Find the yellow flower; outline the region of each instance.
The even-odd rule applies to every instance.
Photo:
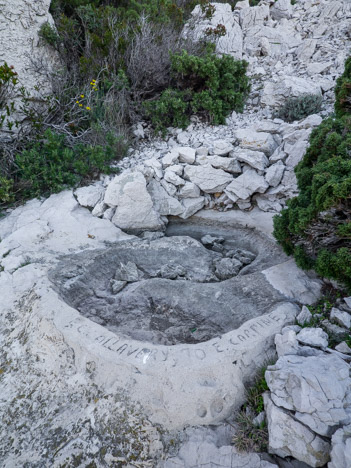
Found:
[[[78,105],[81,107],[83,107],[83,105],[81,104]]]
[[[80,97],[82,98],[86,97],[85,96],[81,94]]]
[[[91,109],[88,105],[86,108],[87,110],[91,110]]]
[[[79,104],[79,101],[77,99],[76,103]]]

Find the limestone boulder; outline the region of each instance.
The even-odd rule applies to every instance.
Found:
[[[206,201],[205,197],[201,196],[194,198],[186,198],[182,201],[183,211],[180,215],[180,218],[185,219],[189,218],[190,217],[196,213],[204,207]]]
[[[170,196],[162,186],[161,184],[154,179],[152,179],[147,186],[147,189],[152,199],[155,210],[161,215],[165,216],[172,215],[177,216],[183,212],[183,208],[180,202],[175,198]]]
[[[201,156],[197,158],[197,162],[201,165],[208,165],[208,164],[217,169],[221,169],[227,172],[234,174],[239,174],[242,172],[240,163],[237,158],[233,157],[209,156]]]
[[[291,456],[298,460],[303,462],[312,467],[320,467],[325,465],[329,459],[330,444],[321,437],[318,436],[304,425],[294,419],[288,412],[274,404],[268,393],[264,393],[264,400],[269,436],[269,453],[275,454],[283,458]]]
[[[94,208],[103,197],[104,189],[102,185],[89,185],[91,186],[81,187],[75,191],[75,195],[79,204],[84,207],[90,208]]]
[[[214,30],[219,23],[225,27],[225,34],[217,39],[215,39],[216,45],[216,52],[219,54],[228,54],[233,56],[238,59],[242,59],[243,33],[238,20],[234,15],[231,9],[231,5],[213,2],[210,3],[216,8],[211,18],[206,18],[202,10],[200,5],[197,5],[192,12],[191,17],[183,31],[183,35],[186,37],[191,37],[194,41],[199,41],[206,37],[208,37],[206,33],[209,29]]]
[[[236,157],[238,161],[245,163],[252,167],[254,169],[261,171],[265,169],[269,164],[268,159],[263,152],[259,151],[245,150],[247,151],[240,151],[235,154],[235,158]],[[244,142],[248,142],[248,140],[242,140],[243,144],[247,144]]]
[[[289,0],[277,0],[270,9],[270,14],[273,20],[279,20],[283,18],[287,18],[287,19],[291,18],[292,14],[292,8],[291,1]]]
[[[333,434],[332,439],[332,447],[330,455],[331,460],[328,464],[328,468],[332,468],[347,467],[351,466],[351,425],[349,425],[339,429]]]
[[[268,188],[268,184],[265,180],[263,176],[258,175],[256,171],[252,169],[248,169],[241,175],[235,179],[226,187],[225,192],[229,198],[235,202],[239,199],[245,200],[255,193],[255,192],[264,193],[267,188]]]
[[[301,35],[288,23],[283,25],[281,21],[281,24],[275,27],[257,25],[247,29],[244,42],[244,52],[250,56],[258,56],[267,55],[276,58],[285,58],[287,54],[292,47],[296,47],[300,45],[302,41]]]
[[[196,153],[194,149],[190,147],[178,147],[177,150],[179,154],[179,161],[185,163],[189,164],[193,164],[195,161],[195,157]]]
[[[194,166],[186,165],[184,171],[184,176],[189,180],[200,188],[203,192],[208,193],[213,193],[222,192],[225,187],[233,180],[233,176],[229,174],[221,169],[215,169],[210,165],[198,166]]]
[[[196,198],[200,196],[200,190],[198,186],[191,182],[185,182],[185,184],[181,187],[180,188],[177,195],[181,199],[192,198]]]
[[[295,76],[285,76],[277,81],[268,81],[264,86],[261,102],[264,105],[274,107],[280,106],[289,98],[299,97],[306,94],[321,95],[321,88],[318,82],[314,80]]]
[[[235,136],[239,143],[240,147],[245,149],[262,152],[269,156],[271,155],[278,146],[272,135],[269,133],[261,132],[257,132],[250,128],[243,128],[239,129],[235,132]]]
[[[294,412],[294,419],[300,421],[303,425],[319,435],[330,437],[341,424],[350,423],[351,419],[350,395],[351,381],[349,374],[349,365],[336,355],[319,354],[321,355],[306,357],[294,355],[280,357],[275,366],[269,366],[265,376],[269,388],[271,392],[271,399],[275,405]]]
[[[266,5],[244,8],[240,10],[240,23],[241,27],[245,30],[251,27],[259,25],[263,25],[265,21],[269,19],[269,7],[270,6]]]
[[[267,182],[270,186],[274,187],[278,186],[282,179],[285,169],[285,165],[280,161],[278,161],[278,162],[270,166],[267,170],[265,176],[265,178]]]
[[[116,176],[108,186],[105,195],[104,200],[107,205],[111,207],[117,207],[112,221],[115,225],[126,232],[135,233],[145,230],[153,231],[162,229],[164,225],[157,212],[154,207],[153,201],[147,190],[145,177],[139,172],[126,172],[118,176]]]

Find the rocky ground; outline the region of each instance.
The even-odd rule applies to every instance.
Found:
[[[310,133],[332,109],[334,80],[340,75],[349,45],[350,2],[298,1],[294,4],[281,0],[252,7],[241,1],[233,12],[224,4],[218,4],[213,19],[204,21],[194,12],[196,28],[185,33],[199,35],[209,26],[224,23],[228,32],[217,43],[217,50],[248,60],[253,89],[243,115],[232,113],[225,126],[208,127],[196,120],[184,131],[171,129],[166,139],[151,138],[146,124],[140,123],[135,130],[139,143],[119,165],[123,172],[115,177],[104,177],[92,185],[31,202],[10,212],[0,222],[0,318],[1,322],[0,407],[0,465],[5,467],[124,466],[266,468],[272,466],[324,466],[330,459],[329,468],[347,467],[350,463],[350,381],[347,343],[332,351],[323,329],[306,327],[311,319],[302,305],[314,303],[320,295],[321,281],[300,271],[276,246],[272,237],[272,218],[297,191],[294,169],[306,150]],[[226,423],[245,400],[245,388],[256,371],[275,353],[275,342],[279,359],[266,373],[270,392],[265,397],[271,453],[288,460],[265,455],[239,453],[231,444],[234,429]],[[323,111],[291,125],[273,117],[276,108],[289,96],[298,96],[308,92],[323,95]],[[326,319],[332,327],[350,328],[350,305],[346,301]]]

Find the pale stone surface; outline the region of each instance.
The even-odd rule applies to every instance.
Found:
[[[252,129],[248,128],[249,129],[240,129],[235,132],[235,136],[238,140],[241,147],[247,149],[262,152],[268,156],[272,154],[276,148],[277,145],[271,134],[263,132],[256,132]]]
[[[213,145],[213,149],[212,150],[213,154],[220,156],[225,156],[229,154],[233,149],[233,145],[229,142],[225,140],[216,140]]]
[[[162,159],[162,165],[165,169],[166,168],[174,164],[178,161],[179,155],[179,151],[178,153],[177,149],[173,149],[165,155]]]
[[[276,364],[268,368],[265,375],[268,386],[271,392],[271,398],[274,404],[288,410],[294,411],[294,418],[302,423],[316,433],[323,436],[331,436],[341,423],[349,423],[351,419],[351,411],[349,394],[351,381],[349,374],[349,365],[336,355],[320,354],[316,356],[305,357],[299,356],[286,356],[280,357]]]
[[[237,159],[232,157],[208,156],[198,156],[197,161],[200,165],[204,165],[209,164],[214,168],[221,169],[227,172],[234,174],[240,174],[242,170],[241,171],[241,166]]]
[[[287,98],[294,97],[298,97],[307,94],[321,95],[321,88],[317,81],[309,79],[292,76],[285,76],[277,82],[266,82],[264,87],[262,99],[261,100],[262,104],[275,107],[283,104]]]
[[[220,169],[216,169],[209,165],[205,166],[191,166],[187,165],[184,169],[184,176],[200,188],[203,192],[208,193],[212,193],[221,192],[233,179],[232,175]]]
[[[186,163],[189,164],[193,164],[195,161],[195,157],[196,153],[194,149],[190,147],[178,147],[177,150],[179,153],[179,158],[180,162]]]
[[[345,341],[344,341],[340,343],[334,348],[338,351],[344,354],[351,354],[351,349]]]
[[[329,459],[330,444],[320,437],[315,434],[305,426],[297,421],[288,413],[274,404],[268,394],[264,393],[264,400],[268,423],[269,439],[269,453],[276,454],[284,458],[290,456],[304,462],[309,466],[314,467],[320,467],[327,463]]]
[[[97,204],[103,197],[104,192],[104,188],[100,185],[93,185],[79,188],[75,191],[75,195],[77,198],[78,202],[81,206],[90,208],[94,208]]]
[[[249,169],[241,175],[235,179],[226,187],[225,192],[228,196],[230,198],[235,202],[239,199],[245,200],[246,199],[256,192],[262,193],[268,188],[268,184],[265,180],[263,176],[259,176],[256,171],[252,169]]]
[[[234,154],[238,161],[242,162],[247,164],[253,168],[261,171],[265,169],[269,164],[269,162],[267,158],[263,152],[259,151],[245,150],[247,151],[242,151],[234,153]]]
[[[179,216],[183,219],[186,219],[190,217],[196,213],[204,207],[205,203],[205,197],[201,196],[197,196],[199,197],[186,198],[182,201],[183,211],[181,215]]]
[[[269,13],[270,13],[268,5],[263,5],[259,6],[245,8],[240,10],[240,24],[243,29],[247,29],[254,26],[258,25],[262,25],[269,17]]]
[[[298,341],[303,344],[324,349],[328,346],[328,337],[327,333],[320,328],[304,328],[298,333],[297,338]]]
[[[220,429],[216,429],[202,427],[204,428],[190,428],[186,430],[184,436],[185,440],[176,456],[170,457],[163,463],[162,468],[254,468],[272,468],[277,467],[277,465],[261,459],[259,454],[238,452],[230,443],[230,435],[222,434],[217,434]]]
[[[282,330],[282,334],[277,334],[275,337],[275,343],[278,356],[279,357],[289,354],[294,354],[298,351],[299,347],[296,336],[296,332],[293,330],[285,330],[287,331]]]
[[[293,260],[289,260],[282,264],[275,266],[263,271],[263,273],[269,282],[283,294],[288,297],[293,298],[298,301],[306,303],[313,303],[318,299],[321,289],[321,281],[315,279],[311,279],[303,272],[298,268]]]
[[[270,186],[274,187],[278,186],[281,181],[282,178],[285,170],[285,165],[280,161],[278,161],[278,162],[270,166],[267,170],[265,176],[265,178],[267,182]]]
[[[332,437],[332,447],[330,455],[331,460],[328,464],[328,468],[336,468],[347,467],[351,466],[351,424],[340,429],[338,429]]]
[[[158,214],[165,216],[172,215],[176,216],[181,214],[183,212],[183,208],[180,202],[176,198],[169,196],[169,195],[159,182],[154,179],[147,185],[147,189],[152,199],[154,208]]]
[[[297,317],[297,322],[302,325],[311,321],[312,317],[312,315],[308,308],[305,306],[303,306],[301,311],[299,315]]]
[[[112,182],[108,185],[104,199],[105,203],[111,207],[116,206],[116,210],[112,220],[115,225],[126,231],[133,232],[137,232],[141,230],[157,230],[162,229],[164,225],[154,208],[152,199],[146,188],[146,182],[144,176],[139,172],[129,172],[115,177]]]
[[[184,182],[186,183],[182,186],[181,186],[178,193],[178,197],[181,199],[194,198],[196,198],[200,196],[200,190],[198,186],[191,182]]]
[[[290,18],[292,14],[292,9],[291,0],[277,0],[273,5],[270,10],[270,14],[273,19],[275,20],[279,20],[283,18]]]
[[[193,10],[191,19],[184,29],[183,34],[188,37],[190,36],[197,41],[198,41],[206,37],[206,30],[209,28],[215,29],[219,23],[225,26],[226,31],[225,35],[216,40],[216,51],[220,54],[228,54],[233,56],[238,59],[242,59],[242,52],[243,34],[237,18],[233,15],[230,4],[223,4],[214,2],[215,11],[211,18],[205,18],[200,5],[197,5]]]
[[[340,310],[334,307],[332,307],[330,315],[330,319],[335,321],[336,322],[340,325],[346,328],[350,328],[351,324],[351,315],[348,313]]]

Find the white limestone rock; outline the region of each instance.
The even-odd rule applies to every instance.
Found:
[[[194,41],[199,41],[206,37],[206,30],[216,28],[218,24],[222,24],[225,28],[225,35],[220,37],[215,41],[216,45],[216,52],[219,54],[228,54],[238,59],[242,58],[243,33],[238,21],[234,15],[229,4],[223,4],[214,2],[210,3],[216,8],[211,18],[205,18],[200,5],[197,5],[192,12],[191,18],[186,25],[183,31],[183,35],[186,37],[191,37]]]
[[[198,186],[191,182],[185,182],[185,184],[181,187],[180,188],[177,194],[178,197],[182,199],[191,198],[196,198],[200,197],[200,190]]]
[[[331,459],[328,464],[328,468],[334,468],[351,467],[351,425],[347,425],[342,428],[338,429],[332,436],[330,457]]]
[[[298,460],[303,462],[312,467],[319,467],[325,465],[329,459],[330,444],[307,428],[307,427],[295,420],[289,413],[278,407],[274,404],[269,395],[265,392],[264,397],[264,402],[268,426],[269,438],[269,453],[275,454],[283,458],[291,456]]]
[[[312,318],[312,315],[308,308],[304,305],[300,313],[297,317],[297,319],[296,319],[299,324],[303,325],[310,322]]]
[[[177,150],[179,153],[179,161],[187,164],[192,164],[195,162],[196,152],[193,148],[189,147],[178,147]]]
[[[213,168],[221,169],[227,172],[234,174],[239,174],[242,172],[240,164],[236,158],[231,157],[209,156],[203,156],[197,158],[197,163],[201,165],[206,165],[210,164]]]
[[[154,208],[160,215],[165,216],[171,215],[176,216],[183,212],[183,208],[181,204],[177,199],[170,196],[169,195],[159,182],[154,179],[152,179],[147,186],[147,189],[153,201]]]
[[[277,145],[274,139],[270,133],[261,132],[257,132],[252,129],[248,128],[239,129],[235,132],[235,136],[238,141],[241,148],[262,152],[269,156],[272,154],[277,147]]]
[[[320,353],[319,355],[306,357],[291,355],[280,357],[276,364],[268,368],[265,375],[266,380],[271,393],[271,398],[275,405],[294,412],[294,418],[319,435],[331,437],[333,433],[340,425],[351,422],[350,391],[351,380],[349,374],[349,365],[342,359],[335,355]]]
[[[282,206],[278,201],[272,200],[264,194],[260,195],[257,194],[253,197],[256,202],[259,209],[265,212],[272,212],[277,213],[281,211],[282,210]]]
[[[310,346],[317,347],[324,349],[328,346],[328,337],[327,333],[320,328],[304,328],[298,333],[297,338],[300,343]]]
[[[305,39],[302,43],[298,48],[296,52],[297,58],[302,62],[307,62],[313,55],[315,51],[317,44],[317,40],[315,39]]]
[[[104,189],[102,185],[89,185],[91,186],[81,187],[75,190],[75,195],[79,204],[84,207],[90,208],[94,208],[97,204],[102,198],[104,193]]]
[[[145,166],[150,167],[154,170],[154,175],[155,173],[156,178],[160,180],[163,177],[162,164],[159,159],[155,158],[152,158],[145,160],[143,163]]]
[[[287,98],[299,97],[305,94],[321,95],[321,88],[318,82],[314,80],[295,76],[285,76],[277,81],[269,81],[265,83],[261,100],[262,104],[267,106],[276,107],[283,105]]]
[[[338,351],[344,354],[351,354],[351,349],[345,341],[344,341],[340,343],[334,348]]]
[[[240,24],[243,30],[246,30],[251,27],[259,25],[263,25],[265,21],[269,19],[269,9],[268,5],[263,5],[259,6],[245,8],[240,10]]]
[[[180,218],[185,219],[187,219],[200,210],[204,207],[206,201],[205,197],[201,196],[200,197],[194,198],[187,198],[182,200],[183,211],[180,215]]]
[[[289,169],[294,169],[296,166],[302,159],[305,154],[307,149],[310,143],[306,140],[298,140],[294,145],[287,147],[289,145],[284,144],[284,150],[287,152],[288,156],[286,160],[285,159],[286,168]]]
[[[273,20],[279,20],[283,18],[287,18],[287,19],[291,18],[292,14],[292,9],[291,0],[277,0],[270,9],[270,14]]]
[[[292,330],[287,330],[281,334],[277,334],[275,337],[276,350],[279,358],[285,355],[295,355],[299,349],[299,345],[296,336],[296,332]]]
[[[265,176],[265,178],[267,182],[270,186],[274,187],[278,186],[282,179],[285,169],[285,165],[279,160],[278,162],[270,166],[267,170]]]
[[[346,304],[350,309],[351,307],[351,296],[349,297],[345,297],[344,300]]]
[[[330,315],[330,319],[333,320],[343,327],[349,329],[351,326],[351,315],[348,313],[340,310],[334,307],[332,307]]]
[[[178,153],[177,149],[173,149],[165,155],[162,159],[162,165],[165,169],[166,168],[174,164],[178,161],[179,155],[179,151]]]
[[[241,175],[235,179],[226,187],[225,192],[228,197],[235,202],[239,199],[245,200],[255,193],[257,192],[262,193],[268,188],[268,184],[265,180],[263,176],[258,175],[256,171],[252,169],[249,169]]]
[[[233,149],[233,145],[229,142],[225,140],[215,140],[213,144],[212,152],[214,155],[221,156],[227,156]]]
[[[269,57],[285,59],[287,54],[292,47],[296,47],[301,44],[302,40],[301,35],[285,20],[281,20],[280,24],[275,27],[257,25],[247,29],[244,42],[244,52],[249,56],[256,57],[260,57],[268,52]],[[264,51],[263,48],[267,49],[267,42],[269,45],[269,50]]]
[[[279,265],[274,266],[267,269],[262,272],[268,281],[283,295],[288,298],[308,304],[313,303],[319,298],[322,284],[318,279],[310,279],[302,270],[297,267],[295,262],[291,259]]]
[[[107,188],[104,199],[105,203],[111,207],[117,207],[114,215],[111,221],[119,228],[127,232],[139,232],[145,230],[153,231],[162,229],[164,225],[154,207],[151,197],[146,188],[146,181],[143,175],[139,172],[126,172],[114,178]]]
[[[237,160],[241,162],[245,163],[252,167],[252,168],[257,170],[262,171],[269,165],[269,161],[265,154],[264,153],[260,151],[246,150],[247,151],[242,151],[236,152],[234,153]]]
[[[177,166],[169,166],[171,167],[167,167],[164,173],[164,180],[169,183],[174,185],[175,186],[181,186],[185,184],[185,181],[179,176],[177,172],[179,172],[176,167]]]
[[[184,176],[200,188],[203,192],[208,193],[213,193],[222,192],[223,190],[233,179],[232,175],[220,169],[216,169],[209,165],[203,166],[193,166],[187,165],[184,169]]]

